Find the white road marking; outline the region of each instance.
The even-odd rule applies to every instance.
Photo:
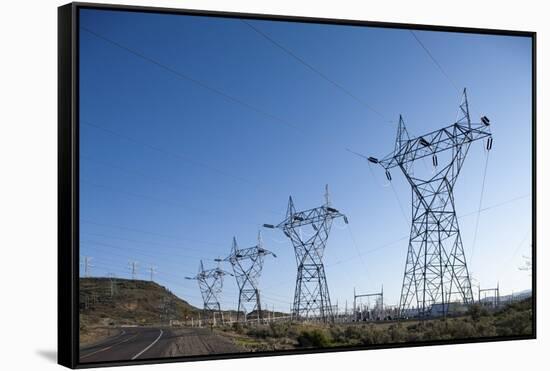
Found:
[[[123,340],[112,345],[98,350],[87,354],[80,357],[80,359],[83,359],[90,356],[107,350],[110,349],[115,346],[126,342],[136,337],[139,334],[136,334],[132,336]],[[117,338],[122,335],[124,335],[122,334],[118,336],[117,337]]]
[[[160,333],[158,337],[150,344],[144,349],[137,354],[131,358],[131,360],[135,360],[136,359],[148,350],[159,341],[163,334],[163,330],[161,329],[160,328]]]

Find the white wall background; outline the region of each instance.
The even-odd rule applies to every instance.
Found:
[[[57,0],[3,1],[0,13],[0,313],[0,368],[6,370],[40,370],[61,369],[55,362],[56,336],[56,268],[57,106],[57,6],[64,4]],[[547,191],[550,167],[546,166],[550,152],[544,144],[550,141],[550,132],[545,126],[544,103],[547,99],[550,26],[544,1],[473,0],[447,1],[436,0],[334,1],[279,0],[125,1],[119,0],[123,4],[147,5],[289,15],[492,28],[531,30],[538,32],[538,267],[538,341],[526,341],[323,354],[146,366],[138,369],[175,370],[190,370],[200,368],[204,370],[273,370],[302,368],[324,370],[343,368],[376,369],[418,369],[444,367],[446,371],[470,369],[504,370],[541,369],[550,348],[548,321],[543,313],[548,312],[549,255],[545,250],[549,237],[546,226],[549,210]]]

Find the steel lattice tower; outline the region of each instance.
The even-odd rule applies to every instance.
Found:
[[[205,269],[202,260],[200,262],[198,275],[192,277],[185,277],[186,279],[198,281],[199,286],[204,303],[203,310],[206,319],[208,313],[221,313],[221,308],[219,300],[223,286],[223,276],[227,274],[231,274],[221,269],[219,266],[220,259],[216,259],[218,266],[212,269]]]
[[[258,322],[262,319],[259,285],[259,279],[263,267],[264,257],[270,255],[276,258],[275,254],[264,248],[260,231],[258,234],[258,243],[254,247],[239,249],[237,243],[236,238],[234,237],[230,255],[225,259],[231,263],[239,290],[239,298],[237,312],[237,322],[242,311],[246,320],[247,313],[256,310]],[[249,312],[247,307],[249,303],[254,303],[252,308]]]
[[[297,270],[297,276],[292,313],[295,319],[318,319],[324,322],[332,320],[332,309],[323,262],[323,257],[332,224],[333,219],[343,217],[347,225],[347,217],[336,209],[331,207],[329,198],[328,187],[326,185],[325,201],[324,205],[317,208],[296,212],[292,198],[290,196],[285,220],[275,226],[265,223],[264,227],[281,229],[292,242],[296,256]],[[302,228],[306,229],[310,236],[306,238],[302,233]]]
[[[492,138],[487,117],[483,116],[480,123],[471,123],[466,90],[464,88],[460,105],[459,118],[454,124],[415,138],[410,138],[401,115],[400,117],[394,151],[381,160],[369,156],[369,161],[380,164],[386,171],[387,178],[391,181],[390,168],[399,167],[412,187],[412,220],[408,250],[400,300],[399,311],[401,318],[409,315],[411,307],[416,307],[420,317],[428,316],[433,304],[440,304],[444,315],[448,313],[449,303],[458,302],[469,304],[473,302],[472,289],[455,208],[453,189],[469,149],[472,142],[486,138],[486,149],[491,150]],[[426,176],[415,175],[414,165],[426,158],[431,158],[434,171]],[[445,162],[438,159],[445,155]]]

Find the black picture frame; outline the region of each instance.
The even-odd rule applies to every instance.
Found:
[[[58,363],[69,368],[86,368],[102,366],[112,366],[208,360],[332,352],[373,349],[411,347],[515,340],[536,339],[536,306],[537,291],[536,282],[537,269],[536,250],[537,242],[536,187],[536,100],[536,32],[443,26],[402,23],[392,23],[354,20],[211,11],[87,3],[71,3],[58,8]],[[119,10],[129,12],[161,13],[215,17],[255,19],[324,24],[370,26],[390,28],[498,35],[519,36],[531,38],[532,44],[532,232],[532,276],[533,332],[528,336],[492,337],[463,340],[435,341],[334,348],[227,354],[151,359],[144,360],[85,363],[79,362],[79,310],[78,306],[79,276],[79,117],[79,9]]]

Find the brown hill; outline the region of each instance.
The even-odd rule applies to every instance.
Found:
[[[172,320],[183,321],[197,315],[200,310],[176,296],[166,288],[154,282],[147,281],[100,277],[95,278],[80,278],[80,325],[81,329],[98,326],[111,326],[138,325],[142,326],[167,324]]]

